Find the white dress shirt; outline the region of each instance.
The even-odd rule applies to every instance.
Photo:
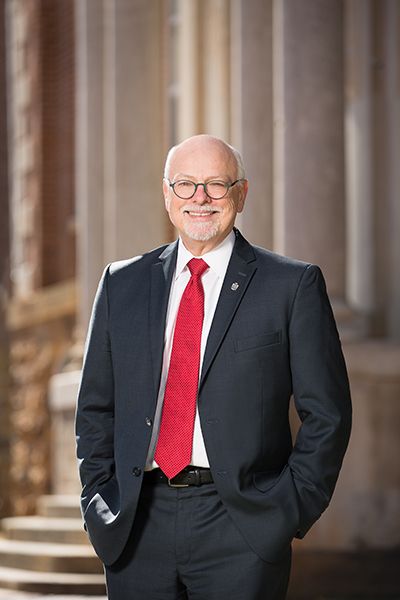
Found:
[[[233,230],[219,246],[200,257],[193,256],[179,238],[176,268],[171,287],[166,322],[162,371],[153,431],[146,463],[146,471],[158,467],[154,457],[161,417],[163,401],[169,366],[173,340],[173,335],[179,306],[183,292],[190,278],[190,273],[187,263],[193,258],[202,258],[209,266],[201,278],[204,291],[204,317],[202,330],[200,354],[200,365],[199,374],[201,371],[205,349],[211,325],[235,241],[235,235]],[[201,467],[210,467],[201,430],[198,409],[196,405],[192,456],[191,464]]]

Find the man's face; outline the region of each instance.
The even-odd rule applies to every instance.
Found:
[[[224,198],[217,200],[209,198],[205,192],[203,186],[198,186],[196,192],[192,198],[187,200],[177,197],[168,183],[164,180],[163,189],[166,208],[186,247],[194,254],[202,254],[217,246],[232,230],[237,213],[242,212],[247,191],[247,181],[237,184],[230,189]],[[200,182],[219,181],[231,183],[237,179],[237,163],[229,149],[214,139],[200,139],[192,138],[179,146],[172,158],[169,171],[169,180],[173,183],[180,180],[190,181],[196,183]]]

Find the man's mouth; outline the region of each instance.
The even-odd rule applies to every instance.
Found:
[[[210,216],[219,212],[220,211],[214,210],[209,210],[205,211],[185,209],[183,211],[184,214],[187,214],[192,217],[198,218]]]

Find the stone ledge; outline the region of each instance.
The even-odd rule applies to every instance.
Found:
[[[69,494],[61,495],[63,494],[57,494],[55,495],[44,495],[39,498],[37,502],[37,511],[40,516],[68,518],[81,518],[80,503],[79,495]]]
[[[77,289],[75,280],[70,280],[55,285],[49,286],[35,292],[28,299],[21,299],[15,298],[11,300],[7,310],[7,324],[10,331],[15,331],[39,325],[68,316],[75,315],[77,308]]]
[[[24,590],[28,592],[39,592],[48,594],[73,593],[85,594],[85,596],[91,596],[100,594],[105,592],[105,582],[103,574],[61,573],[57,572],[49,573],[38,572],[7,567],[0,567],[0,587],[15,590]],[[0,589],[0,598],[15,597],[7,593],[2,594]]]

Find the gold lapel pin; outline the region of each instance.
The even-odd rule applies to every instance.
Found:
[[[239,283],[235,282],[233,284],[232,282],[231,289],[232,291],[236,291],[239,287]]]

